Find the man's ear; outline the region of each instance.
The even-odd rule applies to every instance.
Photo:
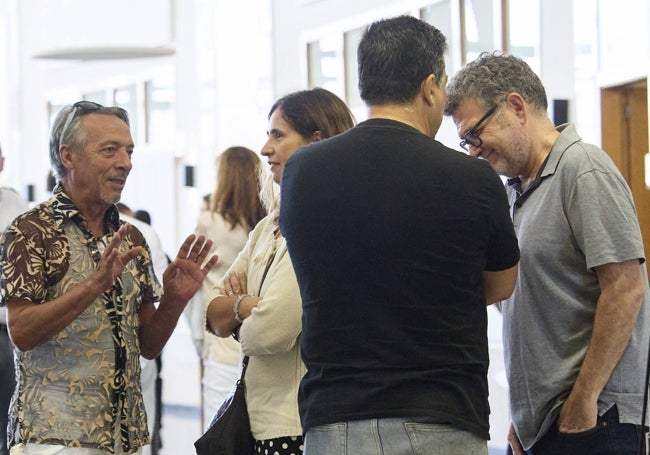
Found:
[[[435,97],[434,92],[438,87],[438,82],[436,77],[434,73],[428,75],[426,79],[422,82],[421,87],[421,94],[425,101],[429,105],[433,105],[435,101]]]
[[[59,151],[60,159],[62,163],[67,169],[71,169],[74,167],[74,163],[73,156],[74,154],[69,144],[63,144]]]
[[[323,133],[319,130],[316,130],[312,135],[313,136],[311,138],[312,142],[317,142],[323,139],[322,134]]]
[[[507,95],[506,100],[506,106],[511,109],[518,118],[525,122],[527,117],[528,106],[523,98],[518,92],[512,92]]]

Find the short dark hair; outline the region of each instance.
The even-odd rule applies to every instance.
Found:
[[[372,23],[365,31],[358,47],[358,64],[360,97],[368,105],[377,105],[390,103],[405,104],[414,99],[422,83],[430,74],[435,74],[439,86],[442,82],[445,69],[444,55],[447,49],[446,38],[440,31],[431,25],[414,17],[405,15],[393,18],[385,19]]]
[[[344,132],[354,126],[354,117],[345,103],[333,93],[322,88],[314,88],[312,89],[299,91],[288,94],[276,101],[271,108],[268,115],[269,120],[276,110],[280,109],[282,116],[296,132],[306,139],[311,138],[314,132],[320,131],[323,138],[328,138]]]
[[[477,59],[469,63],[454,75],[447,86],[447,98],[444,113],[451,116],[465,99],[475,99],[486,109],[495,104],[504,101],[509,93],[515,92],[520,94],[526,102],[538,109],[544,111],[548,108],[547,96],[541,80],[523,59],[500,51],[481,53]]]

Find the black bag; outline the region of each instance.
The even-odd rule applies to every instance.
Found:
[[[250,428],[250,423],[245,398],[245,387],[243,381],[248,362],[248,357],[244,357],[241,377],[237,382],[234,392],[227,397],[215,415],[208,429],[194,444],[197,455],[249,455],[253,453],[254,442]]]

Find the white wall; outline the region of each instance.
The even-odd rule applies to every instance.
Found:
[[[154,226],[158,231],[169,254],[173,254],[181,240],[194,228],[203,195],[213,189],[215,177],[214,161],[217,153],[231,145],[244,145],[258,151],[265,139],[266,113],[271,104],[270,21],[268,1],[258,0],[137,0],[117,0],[110,2],[98,0],[3,0],[0,4],[0,90],[0,137],[7,160],[1,181],[14,187],[26,196],[26,185],[35,185],[37,202],[47,197],[45,182],[49,168],[48,147],[49,121],[48,103],[67,104],[81,99],[82,94],[119,87],[134,83],[143,88],[144,80],[164,76],[174,81],[174,106],[176,123],[167,143],[151,145],[136,141],[133,170],[122,199],[134,209],[143,208],[152,211]],[[75,48],[121,48],[127,46],[173,48],[172,56],[135,59],[81,60],[36,59],[35,55]],[[184,187],[183,170],[186,165],[195,166],[195,188]]]

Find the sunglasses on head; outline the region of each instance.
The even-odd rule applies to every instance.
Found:
[[[68,113],[65,121],[61,130],[59,144],[59,150],[63,143],[63,139],[65,136],[69,127],[72,122],[76,117],[78,113],[86,113],[96,111],[104,107],[100,104],[90,101],[82,100],[84,101],[79,101],[73,104]]]

